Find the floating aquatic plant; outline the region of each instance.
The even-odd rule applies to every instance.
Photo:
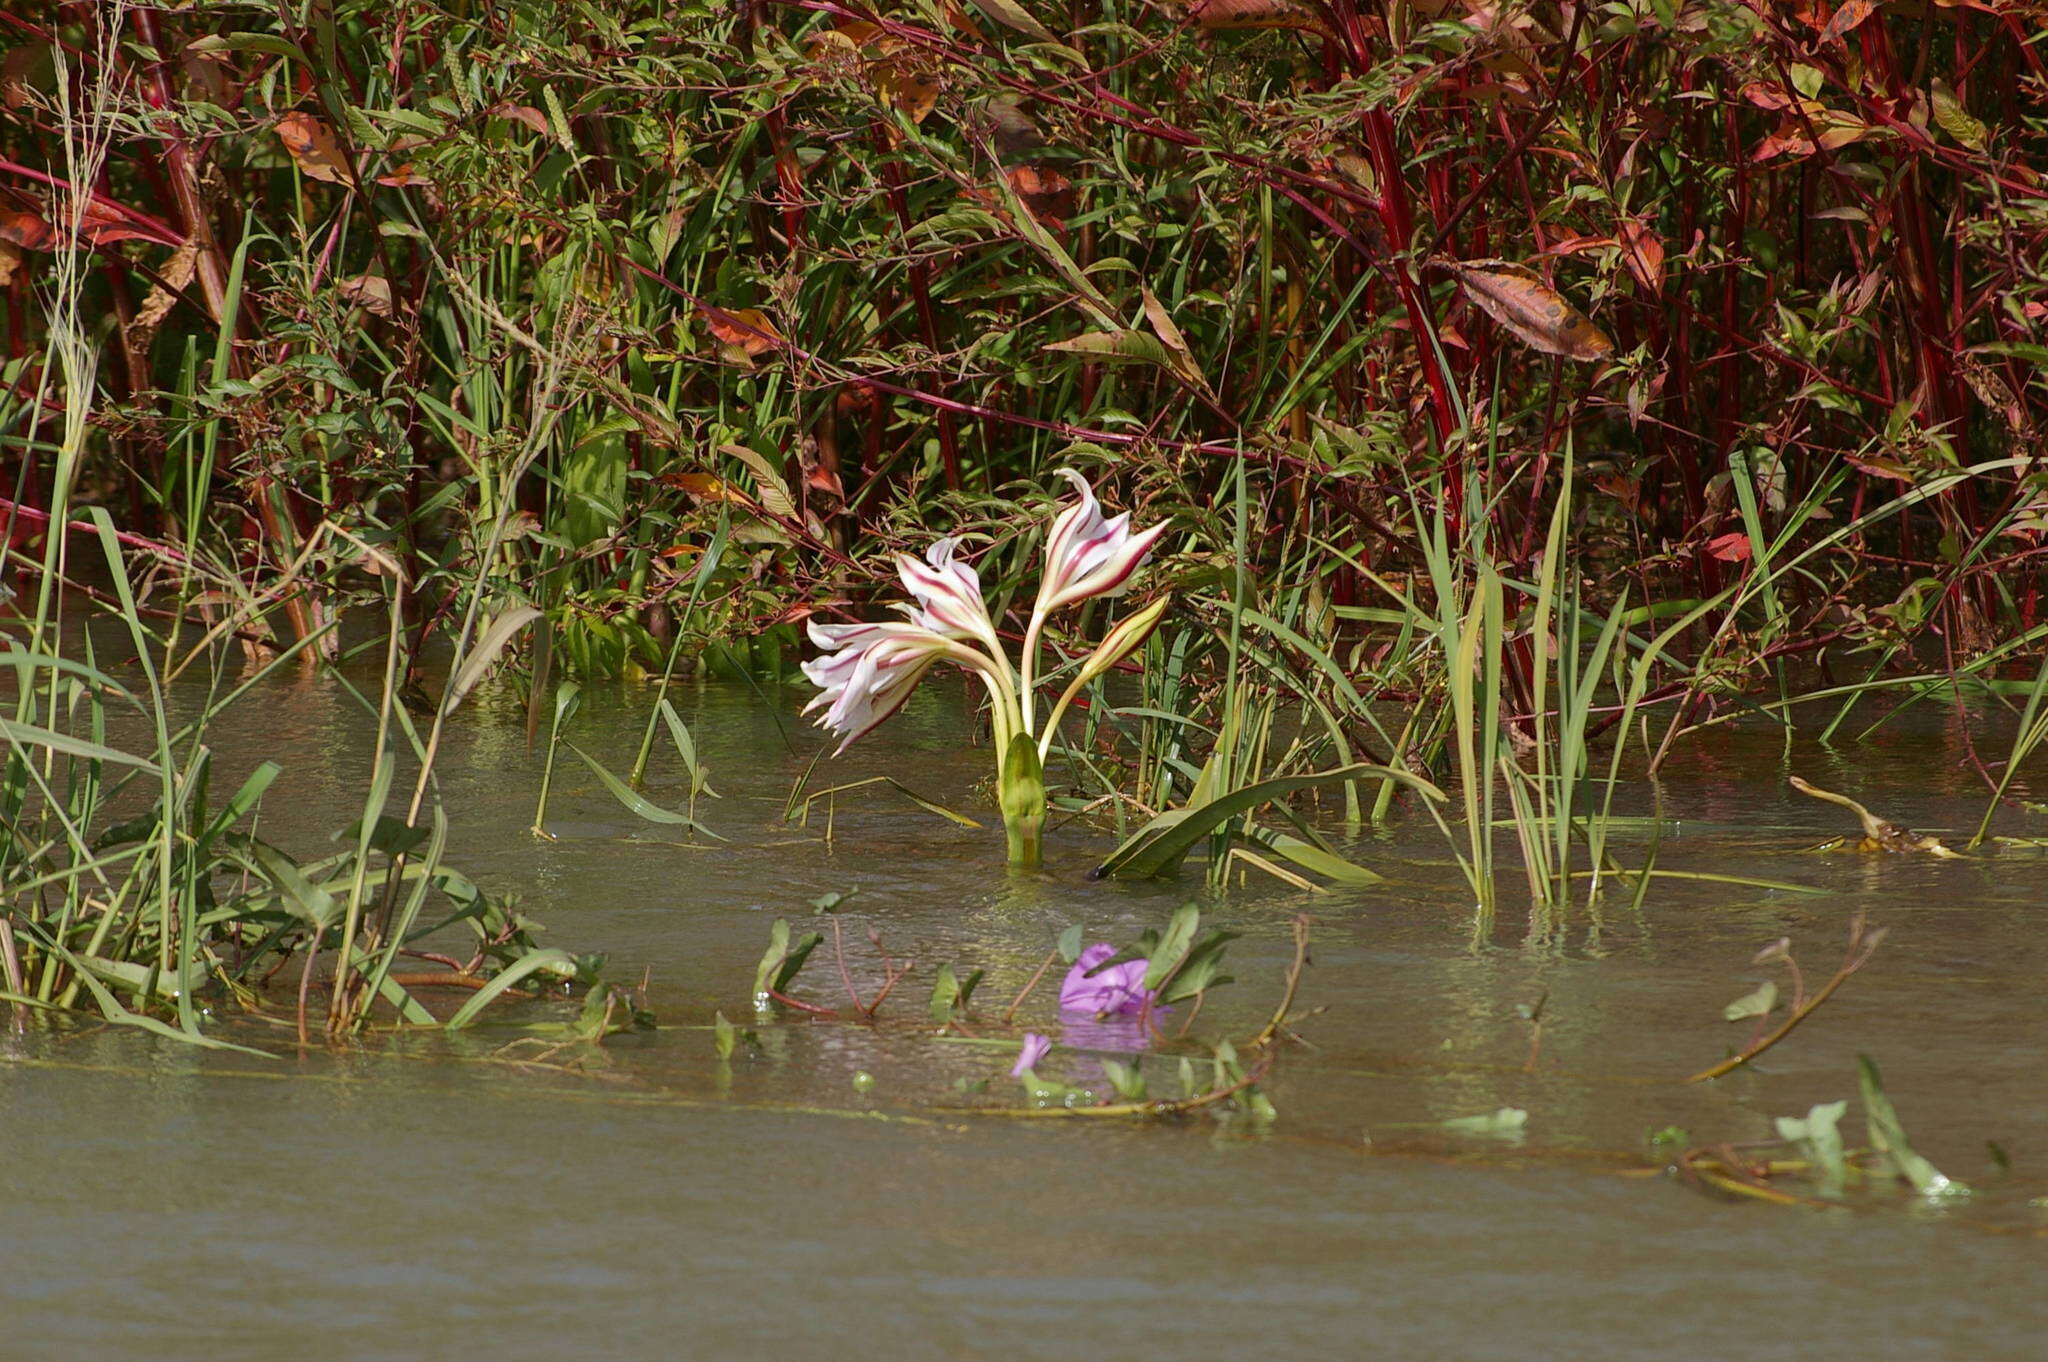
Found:
[[[949,661],[981,679],[989,694],[998,763],[998,793],[1013,865],[1039,864],[1045,807],[1042,767],[1060,718],[1083,687],[1136,650],[1164,614],[1168,599],[1163,596],[1116,624],[1088,655],[1039,723],[1035,705],[1042,634],[1051,616],[1065,607],[1122,590],[1166,528],[1164,523],[1134,531],[1128,512],[1106,517],[1088,481],[1070,469],[1059,470],[1080,496],[1061,511],[1047,532],[1040,585],[1015,663],[1005,649],[989,612],[975,567],[958,556],[959,538],[940,538],[921,559],[898,554],[898,578],[914,601],[899,604],[905,620],[846,624],[810,622],[810,637],[825,653],[802,668],[820,691],[805,711],[823,710],[819,725],[842,736],[839,752],[893,715],[934,665]]]

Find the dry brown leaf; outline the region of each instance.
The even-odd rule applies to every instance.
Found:
[[[27,250],[50,251],[56,248],[57,234],[49,222],[36,213],[25,211],[0,212],[0,241],[7,241]]]
[[[1825,43],[1841,41],[1849,33],[1869,19],[1877,7],[1876,0],[1845,0],[1836,9],[1821,34],[1820,42]]]
[[[756,309],[728,309],[718,313],[706,312],[707,324],[713,336],[722,343],[737,349],[750,359],[772,350],[782,338],[766,314]]]
[[[1187,15],[1206,30],[1275,28],[1303,30],[1329,36],[1330,28],[1315,10],[1300,0],[1190,0],[1184,7]]]
[[[11,241],[0,238],[0,287],[5,287],[11,283],[23,257],[22,249]]]
[[[502,102],[490,107],[486,112],[491,115],[510,119],[526,126],[545,138],[552,138],[553,134],[545,114],[536,107]]]
[[[1075,197],[1072,184],[1063,174],[1049,167],[1023,165],[1011,169],[1006,173],[1012,187],[1034,217],[1041,222],[1056,229],[1063,228],[1065,217],[1072,212]]]
[[[138,309],[129,329],[131,344],[152,334],[176,304],[179,294],[195,277],[198,254],[198,243],[189,241],[177,249],[159,272],[161,282],[153,286]]]
[[[943,85],[935,74],[913,69],[906,65],[892,62],[875,62],[870,69],[870,80],[878,98],[902,113],[914,123],[922,123],[936,106]]]
[[[347,161],[333,132],[323,120],[302,111],[285,114],[274,126],[275,133],[303,174],[310,178],[325,182],[346,184],[351,182]]]
[[[1473,302],[1501,325],[1538,351],[1580,361],[1597,361],[1613,353],[1613,342],[1602,330],[1526,267],[1502,260],[1447,262],[1445,268],[1457,278]]]
[[[1629,270],[1648,292],[1655,293],[1661,289],[1665,252],[1662,242],[1641,219],[1626,219],[1622,226],[1622,238],[1625,244],[1625,258]]]
[[[362,274],[342,280],[336,287],[340,296],[376,315],[389,317],[393,310],[393,295],[389,281],[380,275]]]

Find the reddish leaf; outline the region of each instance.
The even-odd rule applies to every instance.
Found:
[[[1329,35],[1329,27],[1310,5],[1297,0],[1191,0],[1185,7],[1187,14],[1205,29],[1255,29],[1264,28],[1295,29]]]
[[[1846,0],[1837,8],[1822,32],[1820,41],[1824,43],[1841,41],[1852,31],[1871,17],[1877,7],[1876,0]]]
[[[1661,286],[1665,253],[1661,240],[1640,219],[1628,219],[1623,223],[1622,236],[1626,246],[1625,259],[1630,271],[1646,290],[1652,293],[1658,292]]]
[[[1059,172],[1048,167],[1025,165],[1011,168],[1007,173],[1011,186],[1035,218],[1051,227],[1062,229],[1065,217],[1073,210],[1075,196],[1071,182]]]
[[[0,239],[29,250],[50,251],[55,249],[57,235],[51,224],[36,213],[24,211],[0,212]]]
[[[756,357],[775,348],[781,337],[769,318],[758,309],[737,309],[716,313],[706,312],[707,323],[713,336],[724,344],[738,348],[748,358]]]
[[[1752,556],[1752,546],[1748,536],[1742,532],[1731,532],[1712,539],[1707,546],[1707,552],[1711,557],[1726,562],[1747,562]]]
[[[324,121],[310,114],[295,112],[287,114],[274,125],[275,133],[303,174],[309,178],[332,183],[350,183],[347,161],[332,131]]]

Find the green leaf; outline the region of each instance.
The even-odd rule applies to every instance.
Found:
[[[1502,1107],[1491,1113],[1446,1120],[1441,1123],[1441,1128],[1455,1133],[1503,1138],[1519,1138],[1527,1124],[1528,1113],[1525,1109]]]
[[[578,963],[567,951],[557,948],[543,948],[530,951],[502,969],[443,1024],[446,1030],[462,1029],[475,1020],[489,1004],[517,983],[535,974],[544,972],[565,979],[575,977]]]
[[[1170,810],[1153,819],[1124,842],[1094,871],[1094,877],[1149,878],[1172,872],[1191,849],[1232,818],[1272,800],[1322,785],[1369,779],[1388,779],[1404,784],[1439,802],[1446,798],[1436,786],[1405,771],[1370,763],[1359,763],[1324,772],[1266,780],[1223,794],[1196,809]]]
[[[42,747],[68,755],[151,770],[158,769],[154,761],[133,756],[94,742],[39,727],[0,718],[0,736],[18,745]]]
[[[938,969],[929,1009],[933,1021],[942,1025],[949,1023],[955,1011],[964,1011],[968,1006],[974,991],[984,976],[985,971],[979,968],[971,970],[964,980],[959,977],[953,965],[949,962]]]
[[[1878,1068],[1868,1056],[1858,1055],[1859,1081],[1871,1147],[1886,1158],[1897,1175],[1911,1184],[1918,1193],[1929,1198],[1966,1197],[1970,1191],[1968,1186],[1945,1176],[1911,1147],[1895,1110],[1884,1092]]]
[[[1099,1062],[1102,1070],[1122,1100],[1130,1102],[1142,1101],[1147,1099],[1147,1083],[1142,1073],[1136,1066],[1105,1058]]]
[[[770,993],[785,993],[811,953],[824,940],[821,934],[811,933],[791,947],[790,928],[786,919],[778,918],[771,928],[769,945],[758,964],[754,987],[754,1000],[757,1008],[767,1008],[772,1002]]]
[[[657,708],[670,734],[672,742],[685,766],[693,792],[718,797],[708,784],[708,779],[699,762],[693,738],[671,703],[664,697],[659,702]]]
[[[714,1047],[718,1057],[722,1061],[729,1060],[735,1048],[737,1032],[735,1027],[721,1012],[714,1012]]]
[[[1181,965],[1188,953],[1200,925],[1200,912],[1196,905],[1189,903],[1174,912],[1163,935],[1141,942],[1141,947],[1149,957],[1149,965],[1142,985],[1147,991],[1157,990]]]
[[[564,741],[563,745],[580,758],[620,803],[637,816],[652,823],[686,827],[692,831],[722,841],[727,840],[683,813],[661,808],[633,790],[573,743]]]
[[[1821,1194],[1830,1197],[1839,1196],[1846,1180],[1848,1169],[1844,1142],[1837,1126],[1848,1108],[1846,1100],[1813,1106],[1804,1120],[1784,1117],[1776,1118],[1775,1125],[1779,1138],[1799,1146],[1803,1156],[1814,1168],[1819,1177]]]
[[[452,712],[485,676],[514,637],[544,612],[530,605],[519,605],[499,613],[480,635],[449,684],[443,704],[445,710]]]
[[[1056,946],[1059,955],[1067,964],[1072,965],[1080,955],[1084,934],[1084,924],[1074,923],[1064,930],[1057,939]]]
[[[1297,838],[1277,833],[1267,833],[1254,837],[1255,841],[1305,869],[1343,883],[1358,885],[1382,883],[1385,877],[1373,871]]]
[[[1732,1022],[1747,1018],[1767,1016],[1775,1008],[1778,998],[1778,988],[1775,982],[1767,980],[1755,989],[1728,1004],[1723,1010],[1724,1019]]]

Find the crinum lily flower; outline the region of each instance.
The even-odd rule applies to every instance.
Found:
[[[1060,717],[1082,688],[1139,647],[1167,608],[1164,597],[1118,623],[1080,665],[1040,728],[1034,722],[1033,690],[1041,635],[1049,613],[1092,596],[1119,593],[1166,527],[1132,531],[1127,513],[1106,519],[1087,481],[1069,469],[1059,473],[1074,483],[1082,499],[1062,510],[1047,535],[1043,580],[1026,630],[1021,664],[1012,665],[989,614],[976,568],[958,556],[959,538],[942,538],[930,546],[923,560],[899,554],[896,563],[900,580],[914,602],[898,605],[907,619],[873,624],[809,624],[809,636],[824,654],[803,666],[804,674],[821,689],[805,711],[825,710],[819,723],[843,738],[839,751],[895,713],[932,665],[946,660],[977,674],[989,691],[998,759],[998,791],[1014,864],[1037,864],[1045,804],[1042,768]]]

